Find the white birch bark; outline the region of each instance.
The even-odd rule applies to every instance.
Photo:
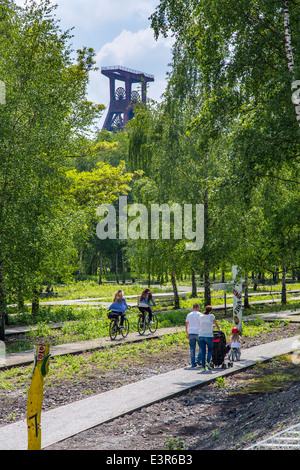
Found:
[[[289,1],[283,1],[284,20],[285,40],[285,46],[286,54],[288,69],[292,75],[292,83],[291,87],[292,91],[295,90],[292,95],[292,101],[295,106],[296,119],[300,127],[300,80],[295,80],[294,71],[295,67],[293,55],[290,22],[289,5]]]

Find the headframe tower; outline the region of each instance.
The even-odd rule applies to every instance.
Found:
[[[101,73],[109,78],[110,84],[110,102],[103,128],[109,131],[121,130],[134,115],[134,107],[138,100],[144,103],[146,102],[146,96],[147,82],[154,82],[154,76],[152,75],[127,68],[119,66],[114,66],[110,67],[101,67]],[[141,84],[141,97],[139,92],[135,90],[132,90],[132,84],[139,83]],[[125,82],[125,88],[120,86],[116,88],[116,81],[120,81]]]

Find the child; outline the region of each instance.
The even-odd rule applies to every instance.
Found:
[[[237,327],[234,327],[232,330],[232,335],[230,338],[230,343],[232,360],[234,357],[235,352],[237,360],[240,360],[241,355],[240,344],[241,338],[239,335],[239,331]]]

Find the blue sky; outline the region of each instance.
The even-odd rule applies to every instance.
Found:
[[[92,47],[96,53],[97,67],[119,65],[152,74],[155,78],[155,82],[149,84],[148,96],[159,102],[166,85],[166,74],[169,69],[168,65],[171,60],[171,49],[173,42],[172,38],[160,38],[156,41],[150,26],[149,16],[155,11],[155,7],[159,4],[159,0],[57,0],[50,3],[57,4],[56,17],[60,19],[61,29],[65,30],[74,27],[72,43],[75,50],[84,46]],[[91,73],[88,91],[88,100],[109,106],[109,81],[100,71]],[[24,0],[16,0],[17,5],[22,5]]]

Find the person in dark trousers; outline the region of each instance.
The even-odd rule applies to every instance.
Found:
[[[151,290],[147,287],[142,293],[139,300],[138,307],[140,311],[143,315],[143,321],[145,321],[145,313],[149,313],[149,320],[150,324],[153,324],[152,318],[152,314],[151,305],[155,306],[157,305],[152,296]]]
[[[190,351],[191,363],[191,367],[196,367],[201,364],[201,352],[199,340],[200,320],[200,307],[198,303],[194,303],[193,307],[193,311],[188,314],[186,318],[185,329],[186,327],[187,338],[189,341]],[[196,344],[198,344],[199,348],[198,354],[196,359]]]

